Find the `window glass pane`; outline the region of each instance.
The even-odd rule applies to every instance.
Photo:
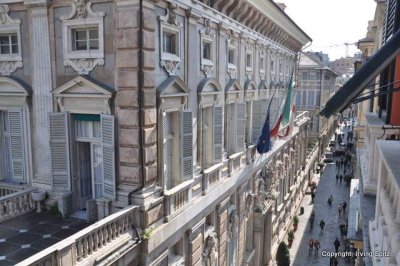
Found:
[[[86,40],[86,30],[75,30],[75,40]]]
[[[4,35],[2,36],[0,36],[0,44],[3,45],[8,45],[9,43],[9,38],[6,34],[6,36]]]
[[[247,54],[246,61],[246,65],[247,67],[251,67],[251,55],[249,54]]]
[[[95,50],[95,49],[99,49],[99,44],[98,40],[90,40],[89,45],[90,43],[90,49]]]
[[[100,121],[93,121],[93,137],[96,138],[100,138],[101,136],[101,125]]]
[[[17,54],[18,52],[18,45],[12,45],[12,52],[13,54]]]
[[[211,44],[209,43],[205,43],[207,42],[203,43],[203,58],[206,59],[211,59]]]
[[[76,50],[87,50],[87,44],[86,40],[82,40],[84,41],[76,41],[75,44]]]
[[[232,49],[230,49],[228,53],[228,62],[231,64],[235,64],[234,61],[234,50]]]
[[[94,144],[93,147],[93,159],[92,164],[93,162],[93,177],[95,193],[94,194],[95,198],[98,198],[103,196],[103,178],[102,171],[103,165],[102,146],[100,145]]]
[[[90,29],[89,32],[89,39],[98,39],[98,29]]]
[[[176,39],[176,35],[171,33],[165,33],[164,31],[163,36],[163,52],[168,53],[177,54]]]
[[[76,137],[83,137],[87,138],[91,135],[89,135],[90,127],[89,129],[90,121],[81,121],[77,120],[79,121],[75,121],[75,125]]]
[[[0,53],[3,54],[10,54],[10,47],[7,43],[7,45],[1,45],[0,48]]]
[[[14,34],[12,35],[11,36],[11,43],[15,45],[18,44],[17,36],[18,35]]]

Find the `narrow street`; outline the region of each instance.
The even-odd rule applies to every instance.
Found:
[[[313,181],[317,182],[317,186],[314,205],[311,202],[311,194],[305,195],[300,206],[304,208],[304,214],[298,215],[299,219],[299,223],[292,246],[290,249],[291,260],[291,264],[295,266],[310,265],[329,265],[329,256],[323,256],[324,251],[334,252],[334,242],[337,237],[340,241],[341,245],[339,250],[344,251],[344,240],[341,236],[339,228],[340,224],[346,224],[347,218],[348,208],[346,208],[346,214],[339,216],[338,210],[338,206],[345,201],[349,203],[349,188],[342,179],[342,183],[336,181],[336,169],[335,162],[325,165],[323,173],[321,177],[319,174],[315,175]],[[320,242],[321,246],[318,253],[313,252],[310,256],[309,251],[308,243],[311,238],[316,239]],[[315,213],[315,219],[313,229],[310,229],[309,218],[313,210]],[[338,265],[351,265],[351,263],[343,258],[338,258]],[[321,232],[319,225],[322,218],[325,222],[325,227],[323,232]],[[334,196],[332,206],[328,206],[327,202],[330,195]],[[345,135],[344,142],[347,137],[347,130],[343,129]],[[343,167],[339,172],[343,175]],[[335,160],[340,160],[340,157],[336,157]]]

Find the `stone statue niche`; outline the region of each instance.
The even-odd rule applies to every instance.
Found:
[[[217,266],[217,260],[218,256],[217,249],[217,239],[215,233],[212,234],[206,237],[203,251],[202,255],[203,259],[203,265],[206,266]]]

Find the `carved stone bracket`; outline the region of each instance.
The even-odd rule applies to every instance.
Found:
[[[68,59],[64,60],[64,66],[70,66],[76,71],[80,74],[87,75],[91,71],[98,65],[104,65],[104,59],[98,59],[100,58],[95,59],[91,59],[87,58],[89,59]]]
[[[265,75],[266,77],[265,73],[265,70],[264,69],[260,69],[259,71],[259,75],[261,80],[265,80]]]
[[[253,68],[249,67],[246,67],[245,76],[246,74],[247,79],[251,80],[253,75]]]
[[[180,62],[179,60],[169,59],[161,59],[160,65],[165,69],[170,76],[176,75],[176,71],[180,68]]]
[[[237,75],[237,68],[236,66],[232,64],[228,64],[228,67],[227,72],[230,78],[231,79],[235,79]]]
[[[22,68],[23,66],[23,65],[22,61],[0,61],[0,71],[1,75],[5,76],[9,76],[12,73],[18,68]]]
[[[201,64],[201,68],[200,68],[203,72],[206,77],[210,77],[213,72],[214,68],[214,66],[212,62],[211,63],[207,62],[206,63],[204,59],[203,59]]]

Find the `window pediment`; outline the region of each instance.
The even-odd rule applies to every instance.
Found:
[[[182,81],[180,77],[176,76],[172,76],[168,78],[157,88],[157,91],[160,97],[174,97],[174,96],[178,97],[182,96],[186,96],[190,93],[190,88]]]
[[[244,85],[244,90],[247,91],[255,91],[257,87],[255,82],[252,80],[247,80]]]
[[[225,92],[228,93],[240,93],[241,90],[242,92],[242,88],[240,84],[237,79],[231,79],[227,84],[225,88]]]
[[[218,101],[219,96],[222,89],[218,81],[212,78],[207,78],[202,80],[198,86],[197,90],[199,95],[199,101],[203,104],[216,104]]]
[[[261,81],[258,87],[258,90],[268,90],[269,88],[267,82],[265,80],[261,80]]]
[[[109,100],[114,94],[113,90],[105,85],[88,77],[78,76],[77,77],[67,82],[52,91],[57,100],[58,105],[62,111],[69,111],[73,113],[99,114],[103,113],[110,114]]]
[[[31,94],[31,89],[26,84],[21,81],[20,81],[13,77],[0,77],[0,95],[3,96],[27,96]]]

